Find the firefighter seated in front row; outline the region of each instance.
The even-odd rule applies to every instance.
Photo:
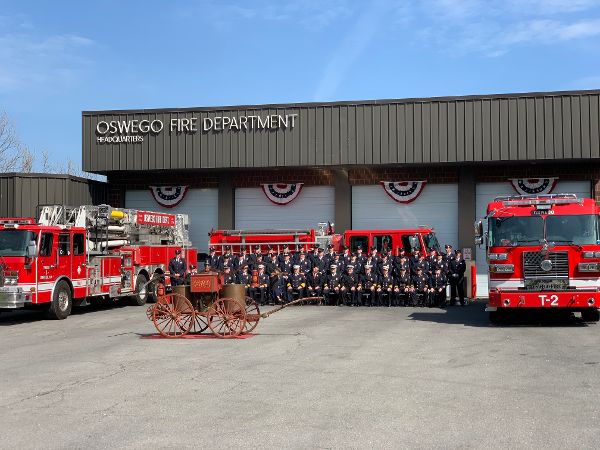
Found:
[[[330,267],[330,272],[325,281],[323,288],[323,293],[326,300],[325,301],[326,304],[331,306],[336,304],[341,306],[340,303],[341,276],[337,270],[337,265],[333,264]]]
[[[268,300],[269,289],[270,283],[270,279],[269,275],[265,272],[265,268],[264,264],[258,264],[257,281],[257,285],[251,288],[253,294],[252,296],[261,306],[266,304]]]
[[[372,265],[368,264],[365,267],[365,272],[362,277],[361,282],[362,291],[366,299],[365,305],[369,307],[376,304],[377,300],[378,276],[374,273],[372,269]],[[359,300],[362,302],[362,299]]]
[[[241,266],[237,275],[237,283],[245,286],[246,290],[246,295],[254,299],[254,293],[251,287],[252,277],[248,270],[248,266],[246,265]]]
[[[306,293],[308,297],[317,297],[321,296],[323,291],[324,277],[320,271],[318,266],[313,266],[311,272],[307,275],[306,288]]]
[[[351,264],[347,266],[347,272],[342,279],[342,295],[344,298],[344,303],[348,306],[359,306],[360,300],[362,293],[362,288],[360,283],[359,278],[354,269],[354,265]]]
[[[411,302],[414,289],[409,269],[407,267],[403,267],[400,269],[400,273],[396,279],[397,297],[397,302],[398,306],[408,306]]]
[[[422,267],[418,266],[416,268],[416,274],[413,279],[414,290],[412,294],[412,302],[413,306],[424,306],[428,296],[430,287],[430,281],[428,276],[424,272]]]
[[[393,302],[395,305],[394,279],[392,275],[390,274],[389,265],[382,265],[382,274],[379,280],[379,286],[377,290],[379,299],[378,306],[391,306]]]
[[[287,279],[281,271],[276,270],[271,274],[270,287],[270,292],[272,304],[283,304],[285,300],[286,296],[286,289]]]
[[[225,266],[223,269],[223,284],[236,284],[237,279],[235,275],[233,274],[230,266]]]
[[[296,299],[304,298],[304,289],[306,285],[306,279],[303,273],[300,272],[300,265],[296,264],[297,265],[293,265],[293,270],[292,274],[288,277],[287,284],[287,301],[288,303]]]

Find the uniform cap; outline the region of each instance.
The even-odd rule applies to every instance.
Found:
[[[265,266],[263,264],[259,264],[258,266],[259,270],[260,268],[264,268]]]
[[[373,246],[372,248],[371,246],[371,251],[376,250],[377,250],[377,248]]]
[[[446,244],[445,247],[446,249],[451,248],[452,248],[452,245],[448,244]]]
[[[228,245],[226,246],[225,247],[226,250],[230,250],[231,248],[232,247]]]
[[[255,248],[255,250],[260,250],[260,245],[256,245]]]
[[[354,269],[354,265],[348,265],[347,268],[350,269]]]
[[[286,258],[289,258],[291,255],[288,253],[284,254],[285,259]]]
[[[362,246],[360,245],[358,246],[357,247],[357,251],[360,250],[362,251]]]
[[[209,252],[215,252],[215,248],[214,247],[210,247],[209,250]]]
[[[402,267],[401,270],[402,271],[406,271],[407,270],[406,267]]]
[[[336,268],[337,268],[337,265],[336,264],[332,264],[331,266],[330,264],[330,268],[333,268],[331,269]]]
[[[332,249],[333,247],[332,243],[331,245],[330,243],[327,247],[328,249]]]
[[[288,249],[289,247],[289,245],[288,244],[284,244],[283,247],[284,249]]]
[[[385,265],[381,268],[384,270],[389,270],[389,266],[387,265]]]
[[[181,254],[181,250],[179,249],[178,248],[175,252],[176,256],[177,255]]]
[[[317,249],[318,253],[323,253],[324,250],[321,248],[319,248]]]
[[[371,264],[367,264],[366,266],[365,264],[365,268],[371,269],[373,266]]]
[[[232,268],[231,267],[227,265],[225,267],[224,265],[224,270],[228,270]]]
[[[293,265],[294,270],[295,269],[299,269],[301,267],[298,265]]]

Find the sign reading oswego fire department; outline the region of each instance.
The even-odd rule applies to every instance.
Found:
[[[199,118],[195,117],[171,118],[167,127],[169,133],[180,133],[193,134],[201,131],[206,133],[211,132],[218,132],[264,130],[291,129],[295,127],[298,114],[275,114],[264,116],[254,115],[220,116]],[[144,136],[149,134],[157,135],[165,130],[165,124],[162,120],[156,119],[151,120],[145,119],[140,120],[132,119],[130,120],[122,120],[100,121],[96,124],[97,143],[138,143],[144,141]]]

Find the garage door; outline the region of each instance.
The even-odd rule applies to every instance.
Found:
[[[268,200],[261,188],[238,188],[235,192],[235,228],[240,229],[271,229],[294,228],[315,228],[319,222],[334,221],[334,188],[327,186],[309,186],[303,188],[298,197],[286,205],[277,205]]]
[[[476,186],[476,220],[482,219],[486,216],[487,204],[497,196],[508,195],[515,195],[515,191],[508,181],[498,183],[478,183]],[[477,293],[478,297],[487,297],[488,289],[488,284],[487,265],[485,253],[485,245],[476,248],[477,286]],[[589,197],[591,193],[591,183],[588,181],[559,181],[556,186],[553,192],[558,193],[574,193],[581,197]]]
[[[125,204],[127,208],[140,209],[145,210],[178,214],[188,214],[190,220],[189,231],[190,239],[193,246],[197,248],[199,252],[207,252],[208,248],[208,234],[213,228],[217,229],[218,203],[218,189],[189,189],[183,200],[175,208],[166,208],[159,205],[154,199],[150,190],[130,190],[126,191]]]
[[[422,225],[434,227],[441,246],[448,243],[456,247],[458,243],[458,184],[427,184],[418,198],[410,204],[399,204],[388,196],[380,185],[356,186],[352,187],[352,229],[392,229],[413,228]]]

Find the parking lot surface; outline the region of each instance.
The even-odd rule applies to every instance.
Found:
[[[508,448],[597,448],[600,431],[600,327],[571,321],[538,325],[534,322],[511,326],[489,326],[481,301],[468,306],[448,309],[293,307],[260,322],[254,337],[243,340],[193,339],[181,340],[145,339],[156,331],[146,317],[144,307],[89,308],[61,321],[46,321],[31,313],[0,314],[0,418],[3,448],[366,448]]]

